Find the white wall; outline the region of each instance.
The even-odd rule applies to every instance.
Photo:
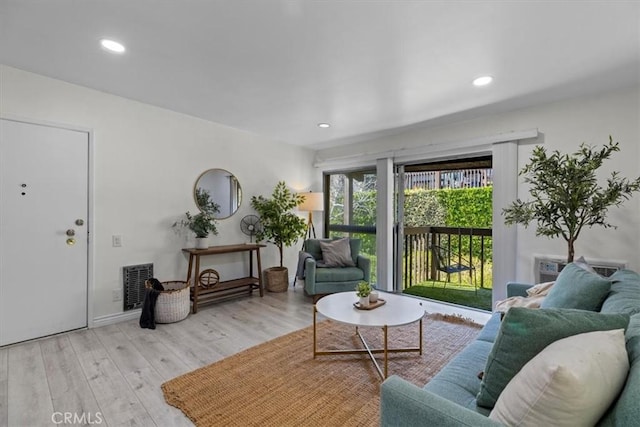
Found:
[[[210,244],[230,244],[248,241],[248,237],[240,232],[239,223],[242,217],[252,212],[249,199],[254,195],[269,195],[278,181],[283,179],[291,187],[300,191],[321,187],[319,172],[312,167],[313,151],[276,142],[242,131],[152,106],[4,66],[0,66],[0,116],[58,123],[90,129],[93,135],[93,274],[91,282],[93,293],[93,318],[122,312],[122,302],[112,302],[112,289],[122,289],[121,266],[153,262],[155,276],[162,280],[185,279],[188,259],[180,252],[182,247],[193,246],[193,238],[177,235],[171,228],[172,223],[188,210],[194,212],[193,186],[200,173],[211,168],[223,168],[235,174],[242,187],[244,198],[237,214],[219,222],[219,236],[210,237]],[[239,254],[208,258],[224,279],[246,274],[243,259]],[[263,252],[263,268],[278,264],[277,249],[270,244]],[[292,276],[296,265],[298,248],[288,248],[285,262]],[[123,247],[113,249],[111,235],[123,236]]]
[[[615,169],[623,176],[634,178],[640,175],[640,88],[634,87],[617,91],[502,113],[451,124],[421,128],[352,145],[325,149],[317,152],[318,160],[329,159],[409,148],[433,146],[434,153],[442,150],[442,145],[452,142],[467,141],[482,137],[514,131],[537,128],[543,135],[544,145],[549,150],[574,152],[582,141],[597,146],[607,142],[609,134],[620,143],[621,152],[614,154],[613,159],[602,166],[606,176]],[[640,270],[640,194],[637,194],[620,208],[611,209],[608,217],[612,223],[618,226],[617,230],[600,228],[584,229],[576,245],[576,254],[590,259],[621,260],[627,262],[630,268]],[[535,236],[535,227],[531,226],[527,229],[518,225],[516,277],[511,279],[533,282],[533,254],[559,255],[566,258],[566,245],[563,239],[551,239]],[[518,171],[528,162],[533,144],[518,146]],[[518,192],[519,198],[528,199],[528,190],[519,182]]]

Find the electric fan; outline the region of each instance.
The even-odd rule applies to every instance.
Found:
[[[254,215],[248,215],[241,219],[240,227],[242,232],[250,237],[250,243],[253,243],[253,238],[256,234],[262,230],[262,225],[258,216]]]

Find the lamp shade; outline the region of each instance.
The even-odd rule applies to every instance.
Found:
[[[324,198],[322,192],[310,192],[306,193],[298,193],[306,198],[297,208],[301,211],[310,211],[308,212],[317,211],[323,211],[324,205]]]

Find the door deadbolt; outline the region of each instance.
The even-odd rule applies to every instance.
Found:
[[[72,237],[70,236],[75,236],[75,230],[71,229],[69,229],[66,231],[66,235]]]
[[[77,219],[75,222],[76,225],[80,226],[84,225],[84,221],[81,219]]]

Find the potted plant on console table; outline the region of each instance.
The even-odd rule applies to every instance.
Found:
[[[283,264],[283,253],[284,247],[294,245],[306,232],[306,224],[304,219],[290,211],[304,201],[304,196],[293,193],[286,186],[285,182],[281,181],[276,186],[270,199],[262,196],[252,196],[251,205],[259,214],[262,224],[262,229],[257,235],[258,241],[265,240],[277,246],[279,251],[280,267],[273,267],[265,270],[266,286],[270,292],[285,292],[288,287],[288,270]]]
[[[215,214],[220,212],[219,205],[210,200],[209,193],[205,190],[197,189],[196,196],[201,212],[192,216],[188,210],[185,214],[186,219],[174,222],[173,227],[185,227],[192,231],[196,236],[196,249],[206,249],[208,246],[207,238],[209,234],[218,235]]]

